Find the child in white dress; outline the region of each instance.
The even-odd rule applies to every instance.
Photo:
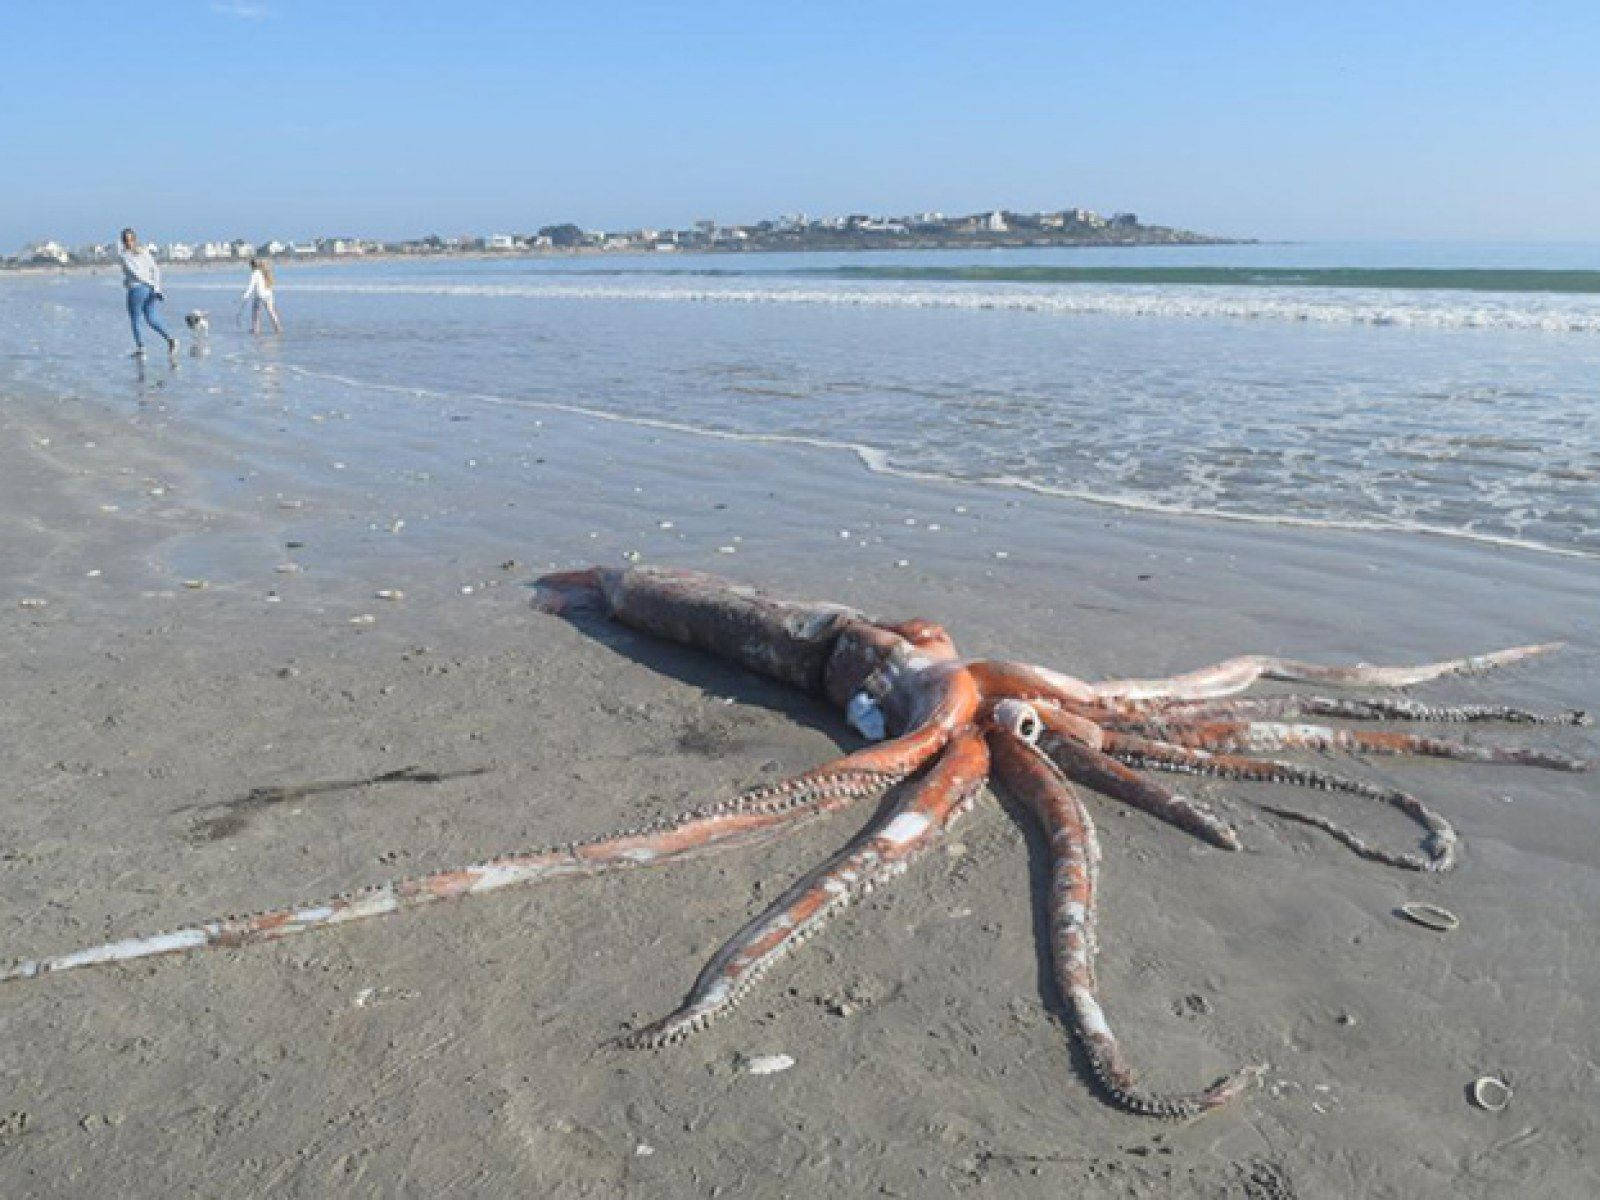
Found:
[[[270,264],[262,258],[251,258],[250,263],[252,271],[249,283],[241,301],[252,301],[251,333],[258,335],[261,331],[261,315],[264,310],[272,322],[275,333],[282,334],[282,328],[274,303],[274,279]]]

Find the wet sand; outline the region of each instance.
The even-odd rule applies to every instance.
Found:
[[[1600,1047],[1590,1009],[1600,989],[1595,775],[1384,758],[1348,769],[1422,793],[1456,822],[1465,854],[1455,873],[1425,878],[1360,862],[1321,834],[1259,816],[1250,798],[1293,798],[1409,847],[1412,827],[1355,800],[1238,783],[1194,785],[1240,826],[1248,851],[1229,855],[1102,799],[1101,978],[1110,1018],[1151,1086],[1185,1089],[1246,1061],[1270,1062],[1265,1085],[1233,1109],[1181,1127],[1118,1114],[1097,1098],[1070,1049],[1041,947],[1042,846],[1014,808],[989,799],[934,853],[775,969],[737,1012],[677,1049],[639,1054],[599,1048],[604,1039],[673,1007],[717,944],[862,823],[849,812],[765,847],[681,865],[499,894],[263,946],[68,973],[0,988],[0,1187],[7,1195],[1112,1196],[1583,1196],[1598,1190]],[[991,490],[886,479],[828,452],[698,439],[551,414],[516,462],[439,465],[424,487],[397,488],[358,427],[224,445],[175,415],[18,400],[0,408],[0,920],[6,955],[36,956],[600,833],[803,769],[855,743],[836,713],[688,652],[534,612],[526,583],[547,566],[639,556],[947,625],[966,652],[1037,660],[1085,677],[1168,673],[1245,651],[1402,663],[1561,637],[1563,656],[1417,691],[1444,701],[1594,708],[1600,651],[1593,564],[1417,539],[1161,520]],[[413,764],[460,778],[356,787],[273,802],[252,789],[361,778]],[[1470,731],[1595,756],[1592,728]],[[1443,904],[1463,920],[1450,936],[1407,925],[1393,911],[1411,899]],[[1483,1073],[1510,1079],[1515,1097],[1497,1116],[1474,1109],[1465,1091]],[[752,1076],[748,1057],[782,1053],[793,1068]],[[498,417],[478,414],[484,444],[495,447]]]

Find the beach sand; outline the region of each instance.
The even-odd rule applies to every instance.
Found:
[[[1409,848],[1413,828],[1359,800],[1233,783],[1192,785],[1240,825],[1247,852],[1227,854],[1100,797],[1102,990],[1113,1025],[1151,1087],[1188,1089],[1241,1062],[1270,1062],[1263,1089],[1187,1127],[1121,1115],[1096,1096],[1069,1047],[1042,940],[1043,848],[1013,806],[986,799],[939,849],[776,968],[735,1013],[685,1044],[659,1053],[601,1049],[606,1038],[673,1008],[718,944],[863,822],[851,811],[763,847],[680,865],[501,893],[262,946],[67,973],[0,987],[0,1191],[9,1196],[923,1196],[1578,1197],[1599,1192],[1600,881],[1596,775],[1384,758],[1347,769],[1420,792],[1456,822],[1465,850],[1456,872],[1428,878],[1361,862],[1323,835],[1257,815],[1250,798],[1292,798]],[[6,955],[39,956],[608,831],[809,767],[855,743],[836,712],[682,649],[536,612],[526,584],[544,568],[623,557],[717,570],[774,590],[944,621],[966,653],[1038,660],[1083,677],[1167,673],[1251,650],[1329,661],[1417,661],[1560,637],[1570,649],[1526,666],[1418,690],[1440,700],[1592,708],[1600,649],[1594,564],[1434,540],[1164,519],[992,490],[877,477],[838,453],[698,439],[551,414],[537,465],[472,484],[435,480],[426,502],[364,472],[360,429],[335,430],[342,472],[299,471],[294,443],[272,455],[210,442],[183,422],[20,400],[0,408],[0,923]],[[274,803],[252,789],[366,777],[412,764],[459,778],[347,788]],[[1519,728],[1481,734],[1594,756],[1594,730]],[[1411,899],[1445,905],[1462,927],[1442,936],[1396,918]],[[1516,1094],[1499,1115],[1474,1108],[1466,1089],[1484,1073],[1510,1079]],[[792,1069],[754,1076],[748,1058],[792,1055]]]

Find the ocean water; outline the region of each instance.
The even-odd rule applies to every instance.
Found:
[[[319,410],[366,418],[374,436],[414,450],[420,421],[447,406],[489,405],[525,413],[528,423],[557,408],[707,433],[834,446],[870,470],[988,482],[1102,504],[1247,521],[1393,530],[1516,545],[1534,552],[1600,557],[1600,247],[1257,246],[828,255],[651,256],[282,266],[278,301],[290,334],[280,341],[247,337],[235,307],[243,274],[213,269],[170,273],[168,317],[206,308],[213,324],[210,353],[169,371],[161,354],[132,364],[119,284],[111,273],[0,278],[0,395],[87,398],[132,410],[158,399],[167,413],[270,441],[275,413]]]

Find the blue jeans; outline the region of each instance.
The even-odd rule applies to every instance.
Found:
[[[140,326],[140,316],[171,345],[173,339],[161,323],[156,308],[158,298],[153,288],[146,284],[137,284],[127,289],[126,301],[128,313],[136,346],[143,350],[143,344]]]

